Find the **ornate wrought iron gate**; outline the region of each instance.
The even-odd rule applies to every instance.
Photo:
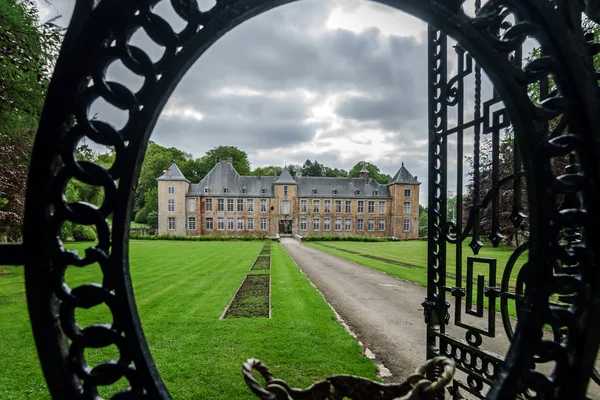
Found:
[[[581,2],[564,0],[489,0],[471,17],[463,12],[463,0],[379,0],[383,3],[414,15],[433,25],[429,30],[430,83],[429,234],[428,296],[425,303],[428,357],[440,354],[453,358],[468,376],[453,388],[481,396],[489,385],[488,399],[513,399],[519,392],[530,398],[583,398],[600,339],[600,218],[600,168],[600,116],[596,81],[589,57],[593,47],[586,46],[580,28]],[[150,133],[165,102],[185,72],[205,50],[230,29],[260,13],[288,2],[284,0],[219,0],[210,10],[200,11],[196,0],[170,0],[172,7],[187,25],[178,33],[152,9],[160,0],[78,0],[51,84],[34,149],[29,180],[23,245],[0,247],[0,263],[26,265],[26,287],[31,321],[42,366],[52,397],[63,399],[98,398],[98,388],[126,379],[131,386],[113,398],[170,398],[150,355],[137,314],[128,268],[128,233],[133,191]],[[513,260],[526,248],[521,246],[506,267],[486,258],[470,256],[463,272],[461,245],[469,237],[475,255],[485,232],[493,243],[499,242],[498,188],[511,184],[516,195],[511,217],[515,224],[522,224],[520,187],[526,179],[529,205],[528,259],[516,278],[516,290],[509,290],[511,281],[495,276],[503,268],[510,278]],[[449,143],[456,138],[461,160],[465,131],[471,130],[474,138],[474,201],[466,224],[446,219]],[[58,234],[64,221],[96,226],[100,240],[81,255],[64,249]],[[75,159],[74,152],[81,137],[116,149],[116,163],[110,168]],[[70,178],[104,188],[105,200],[101,207],[65,201],[63,191]],[[501,133],[510,120],[517,145],[512,179],[499,174],[497,153]],[[484,68],[495,86],[494,96],[484,103],[476,88],[472,118],[465,118],[465,78],[473,73],[476,87]],[[128,122],[121,130],[87,115],[88,108],[97,97],[128,113]],[[484,339],[497,335],[494,304],[500,304],[504,326],[513,341],[505,359],[484,351]],[[485,137],[492,137],[492,193],[483,193],[477,179],[480,142]],[[90,266],[99,263],[104,280],[70,288],[63,277],[69,268]],[[106,68],[116,60],[145,81],[138,91],[105,79]],[[106,304],[112,313],[112,321],[87,327],[78,326],[75,310]],[[119,358],[92,368],[85,361],[85,349],[112,346],[119,348]],[[165,52],[160,59],[153,62],[144,50],[130,43],[131,35],[140,28]],[[527,36],[535,37],[541,47],[541,58],[521,64],[520,47]],[[447,33],[459,41],[456,77],[448,80]],[[513,335],[506,316],[507,301],[518,301],[519,322]],[[486,205],[492,209],[490,226],[484,232],[478,218]],[[488,265],[488,282],[479,277],[473,285],[474,265]],[[527,91],[539,81],[543,101],[533,104]],[[571,161],[566,171],[556,174],[551,161],[566,157]],[[487,323],[477,326],[465,319],[485,317],[484,301],[490,304]],[[456,246],[455,270],[450,272],[449,246]],[[534,372],[535,365],[554,363],[551,372]],[[456,126],[449,126],[449,110],[457,110]],[[552,326],[552,337],[542,336],[545,324]],[[453,326],[463,330],[466,340],[452,332]],[[557,118],[561,122],[550,132],[547,126]],[[463,187],[463,170],[458,171],[458,187]],[[549,76],[557,89],[549,91]]]

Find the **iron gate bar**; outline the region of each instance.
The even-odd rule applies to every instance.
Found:
[[[472,19],[463,13],[463,0],[380,0],[385,4],[429,22],[429,201],[428,285],[424,311],[427,321],[427,357],[447,353],[468,376],[466,386],[458,381],[454,384],[481,397],[485,385],[491,386],[488,399],[507,399],[528,388],[547,398],[584,397],[600,339],[600,274],[598,267],[600,256],[600,162],[600,120],[597,81],[578,18],[582,9],[580,2],[561,0],[488,0]],[[212,9],[201,12],[195,0],[170,0],[174,11],[187,23],[183,31],[175,33],[169,23],[152,11],[159,0],[78,0],[56,65],[34,147],[27,192],[23,251],[0,246],[0,261],[16,261],[27,255],[25,271],[29,312],[42,366],[52,397],[68,399],[98,398],[98,388],[125,378],[131,386],[113,398],[170,398],[150,355],[137,313],[128,266],[128,232],[133,194],[149,136],[166,101],[188,68],[226,32],[252,17],[290,1],[284,0],[218,0]],[[477,331],[467,330],[466,342],[448,336],[445,326],[449,322],[446,254],[447,236],[448,97],[447,34],[453,36],[473,60],[477,85],[474,122],[458,126],[455,133],[474,128],[474,154],[480,153],[480,135],[502,130],[510,115],[526,176],[530,211],[529,261],[519,273],[517,288],[524,286],[520,318],[506,360],[481,349],[482,337]],[[82,255],[64,249],[57,233],[64,221],[96,226],[100,240]],[[81,203],[65,204],[63,190],[70,178],[104,188],[106,199],[100,208]],[[76,159],[74,152],[81,137],[116,149],[116,162],[110,169]],[[97,97],[128,113],[128,123],[119,131],[105,121],[88,119],[87,110]],[[145,80],[140,90],[135,93],[123,85],[105,80],[106,68],[116,59]],[[66,269],[85,266],[99,262],[104,280],[70,289],[63,280]],[[75,318],[75,308],[92,308],[105,302],[114,317],[111,323],[80,328]],[[114,345],[120,349],[119,359],[91,368],[84,359],[85,348]],[[135,30],[144,29],[152,41],[165,49],[162,58],[154,63],[143,50],[128,43]],[[511,56],[529,35],[541,44],[543,57],[523,66]],[[528,85],[552,75],[559,89],[538,104],[532,104],[527,93]],[[578,165],[557,178],[550,168],[552,159],[573,154]],[[485,69],[498,94],[482,108],[480,71]],[[469,224],[473,249],[480,247],[479,208],[473,207]],[[551,378],[530,369],[534,362],[556,360],[557,369]],[[563,118],[565,131],[552,138],[544,127],[555,118]],[[561,334],[553,341],[539,338],[545,323],[558,327]],[[481,197],[479,154],[474,161],[477,206]],[[549,303],[554,291],[569,301],[569,306]],[[556,207],[556,199],[564,194],[574,194],[561,210]],[[502,99],[506,111],[489,111]],[[461,230],[455,232],[458,246],[464,240]],[[500,295],[501,301],[509,299],[503,284]],[[558,240],[563,231],[569,233],[569,241]],[[513,25],[503,22],[509,16],[515,16]],[[106,219],[112,215],[112,230]]]

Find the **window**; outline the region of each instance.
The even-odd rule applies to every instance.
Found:
[[[213,219],[212,217],[208,217],[206,218],[205,219],[205,224],[206,230],[210,230],[211,232],[213,229]]]
[[[261,194],[266,194],[266,189],[265,188],[261,188]]]
[[[331,219],[329,218],[324,218],[323,221],[323,230],[326,231],[330,231],[331,229]]]
[[[223,212],[224,210],[224,199],[218,199],[217,202],[217,211],[219,212]]]
[[[385,230],[385,219],[379,219],[378,224],[378,229],[380,232],[384,232]]]
[[[300,203],[300,212],[303,213],[307,213],[307,207],[308,201],[306,200],[301,200]]]
[[[320,211],[320,200],[313,200],[313,213],[319,213]]]
[[[352,230],[352,220],[350,219],[345,219],[345,228],[344,228],[347,232]]]
[[[260,221],[260,230],[262,231],[266,231],[267,229],[267,219],[265,218],[261,218]]]
[[[192,198],[188,199],[188,210],[191,212],[195,212],[196,210],[196,200],[195,198]]]
[[[300,223],[300,230],[303,231],[307,231],[307,219],[305,218],[301,218]]]
[[[252,231],[254,230],[254,218],[248,218],[247,221],[247,230]]]
[[[168,211],[170,212],[174,212],[175,210],[175,200],[173,199],[168,199]]]
[[[331,200],[324,200],[324,212],[326,213],[330,213],[331,211]]]
[[[357,203],[358,203],[357,208],[357,212],[362,214],[363,212],[364,214],[364,200],[358,200]]]
[[[342,229],[342,218],[336,218],[334,224],[334,230],[337,231],[341,231]]]
[[[247,199],[246,201],[247,207],[247,211],[249,212],[253,212],[254,204],[254,199]]]
[[[233,217],[229,217],[227,220],[227,229],[230,230],[234,230],[234,219]]]
[[[175,217],[168,217],[168,230],[175,230],[176,228],[175,221]]]
[[[373,196],[379,196],[379,191],[378,190],[374,190],[373,192]]]
[[[194,217],[188,217],[188,230],[195,230],[196,228],[196,218]]]
[[[224,230],[224,219],[223,217],[219,217],[217,223],[217,230],[222,231]]]
[[[243,199],[237,199],[237,211],[239,212],[243,212],[244,210],[244,203]]]
[[[368,212],[369,214],[373,214],[375,211],[375,201],[368,201]]]
[[[315,195],[317,195],[318,192],[316,188],[313,188],[312,190],[312,194]]]
[[[212,212],[213,199],[206,199],[205,202],[205,211],[209,211]]]
[[[260,202],[260,212],[264,212],[263,213],[267,211],[267,200],[265,199],[261,199]]]
[[[284,215],[290,214],[290,201],[288,200],[283,200],[281,203],[281,214],[285,214]]]
[[[333,189],[332,191],[332,195],[335,196],[339,195],[338,194],[338,190],[337,189]]]
[[[350,200],[346,200],[345,203],[345,212],[347,213],[351,213],[352,209],[352,201]]]
[[[341,213],[341,202],[342,204],[341,200],[335,200],[335,213]]]
[[[320,229],[320,218],[314,218],[313,221],[313,231],[319,231]]]
[[[404,189],[404,197],[412,197],[412,194],[411,189]]]
[[[379,214],[383,214],[382,215],[386,213],[386,202],[384,201],[379,201]]]
[[[406,232],[410,232],[410,219],[404,219],[403,222],[403,231]]]
[[[288,195],[288,186],[284,186],[283,189],[284,197],[287,197]]]
[[[231,211],[230,212],[234,211],[234,200],[232,199],[227,199],[227,211]]]
[[[374,219],[369,219],[368,222],[368,231],[370,231],[370,232],[375,230],[375,223]]]
[[[403,211],[407,214],[411,213],[411,202],[404,202]]]
[[[355,190],[355,195],[358,196],[361,194],[361,191],[358,189]]]
[[[242,231],[240,230],[244,230],[244,222],[243,218],[238,218],[237,221],[237,230]]]
[[[248,188],[244,187],[242,189],[242,194],[246,194],[247,193],[247,189]]]
[[[357,222],[357,231],[364,231],[364,220],[362,219],[358,219]]]
[[[204,193],[210,193],[210,191],[209,187],[205,187],[204,189]]]
[[[226,187],[223,188],[223,193],[226,194],[228,193],[228,188]]]
[[[175,187],[173,186],[168,186],[168,194],[175,194]]]

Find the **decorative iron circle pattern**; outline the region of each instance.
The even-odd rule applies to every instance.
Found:
[[[123,1],[119,0],[78,1],[51,84],[35,145],[28,188],[25,245],[30,255],[26,267],[27,298],[35,337],[49,389],[55,398],[98,398],[98,389],[125,378],[131,386],[112,398],[170,398],[151,359],[138,318],[129,277],[127,243],[132,195],[149,135],[166,99],[192,63],[224,33],[255,15],[289,1],[285,0],[219,0],[209,11],[201,12],[195,0],[170,0],[171,6],[187,25],[178,33],[152,9],[160,0]],[[571,391],[585,378],[568,381],[567,376],[588,376],[592,365],[583,345],[598,345],[599,325],[588,325],[592,304],[598,303],[598,284],[593,267],[598,259],[598,175],[593,128],[598,131],[596,92],[584,89],[592,80],[577,55],[577,37],[573,36],[558,10],[550,7],[552,2],[537,0],[489,0],[472,19],[461,10],[462,0],[381,0],[386,4],[426,20],[456,37],[488,73],[509,109],[526,162],[531,198],[539,206],[532,218],[531,263],[537,278],[527,277],[525,298],[527,321],[520,323],[502,375],[495,374],[498,365],[483,366],[482,374],[498,379],[490,398],[509,398],[519,375],[529,389],[553,399]],[[440,191],[445,191],[445,139],[436,136],[437,128],[445,123],[445,64],[436,72],[441,84],[430,105],[441,113],[430,131],[433,171],[430,175],[430,203],[438,215],[430,223],[430,244],[435,255],[429,278],[429,290],[438,319],[445,315],[444,212]],[[85,256],[65,250],[58,235],[64,222],[96,226],[99,242],[85,250]],[[116,162],[109,168],[76,159],[74,151],[81,137],[116,149]],[[66,203],[64,189],[71,178],[103,189],[107,198],[100,207],[79,203]],[[89,116],[90,105],[99,98],[128,114],[128,121],[121,130]],[[530,35],[540,42],[545,56],[521,68],[510,64],[509,55]],[[65,272],[72,267],[89,268],[98,262],[104,276],[102,284],[89,283],[71,289],[65,282]],[[530,104],[526,92],[528,85],[551,73],[560,89],[541,105]],[[106,69],[116,60],[145,80],[136,93],[121,83],[106,80]],[[75,309],[95,307],[106,303],[112,314],[112,322],[84,327],[77,325]],[[536,124],[564,114],[569,115],[569,133],[555,138],[543,137]],[[85,360],[85,349],[117,346],[119,358],[91,368]],[[550,166],[551,158],[576,153],[581,172],[553,176]],[[153,62],[144,50],[129,43],[139,28],[164,51],[159,60]],[[549,320],[565,328],[559,342],[543,340],[536,336],[543,324]],[[557,361],[557,369],[553,380],[529,369],[534,358]],[[558,212],[555,206],[557,195],[576,192],[580,204]],[[572,307],[549,307],[550,290],[573,296]],[[567,244],[558,240],[561,230],[568,227],[581,230],[582,240]],[[494,25],[508,12],[514,14],[518,22],[500,35]],[[468,357],[456,349],[447,351],[461,362],[475,362],[476,353]],[[445,53],[445,36],[440,34],[437,46],[440,57]],[[551,272],[556,261],[568,266],[559,275]],[[479,390],[481,383],[472,377],[468,384]],[[542,150],[542,157],[531,157],[533,151]]]

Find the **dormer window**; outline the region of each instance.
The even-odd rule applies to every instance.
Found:
[[[379,191],[378,190],[374,190],[373,192],[373,196],[379,196]]]
[[[312,194],[315,195],[317,195],[318,192],[316,188],[313,188],[312,190]]]
[[[228,193],[228,188],[226,187],[223,188],[223,193],[226,194]]]
[[[247,192],[247,191],[246,187],[243,187],[242,190],[242,194],[246,194]]]
[[[355,190],[355,194],[356,196],[360,195],[361,191],[358,189]]]
[[[266,194],[266,189],[265,188],[261,188],[261,194]]]
[[[204,193],[210,193],[210,191],[209,187],[205,187],[204,189]]]
[[[333,189],[332,191],[332,195],[335,196],[339,195],[338,194],[338,190],[337,189]]]

